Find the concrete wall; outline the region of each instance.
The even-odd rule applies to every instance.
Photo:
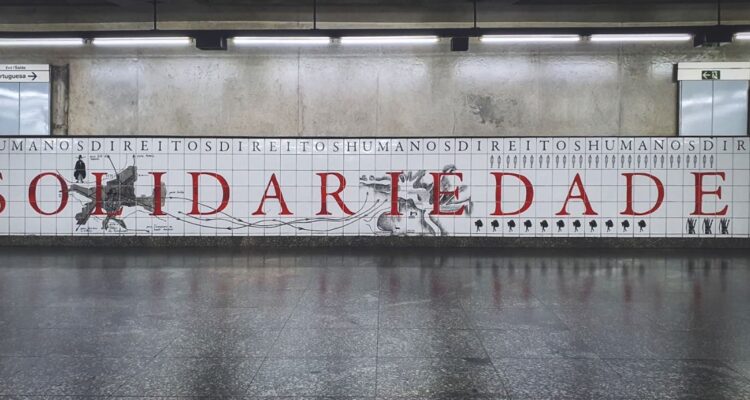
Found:
[[[135,51],[94,48],[43,50],[0,49],[0,63],[49,63],[69,66],[69,133],[84,135],[154,134],[158,135],[413,136],[468,135],[493,136],[555,135],[674,135],[677,130],[677,84],[673,78],[673,64],[682,61],[748,61],[750,44],[735,44],[719,48],[695,49],[691,43],[648,45],[612,45],[586,42],[560,46],[492,45],[473,42],[470,53],[450,53],[446,40],[435,46],[386,48],[382,47],[352,48],[335,45],[312,49],[284,48],[246,48],[220,52],[204,52],[193,49]]]

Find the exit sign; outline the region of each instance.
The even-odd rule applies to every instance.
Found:
[[[702,81],[703,80],[720,80],[720,70],[703,70],[701,74]]]

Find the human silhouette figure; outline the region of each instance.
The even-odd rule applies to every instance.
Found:
[[[82,157],[83,156],[79,155],[78,160],[75,165],[74,174],[74,179],[75,177],[77,183],[83,183],[83,182],[86,177],[86,166],[84,162],[82,161]]]

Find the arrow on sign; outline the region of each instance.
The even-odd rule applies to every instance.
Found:
[[[718,70],[703,70],[701,74],[702,80],[719,80],[720,78],[720,71]]]
[[[31,72],[31,75],[32,81],[36,79],[37,78],[37,74],[35,72]]]

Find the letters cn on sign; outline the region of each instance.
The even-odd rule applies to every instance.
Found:
[[[0,235],[168,235],[172,236],[363,235],[554,237],[749,237],[750,145],[747,138],[537,138],[368,138],[362,139],[226,138],[0,138]]]

